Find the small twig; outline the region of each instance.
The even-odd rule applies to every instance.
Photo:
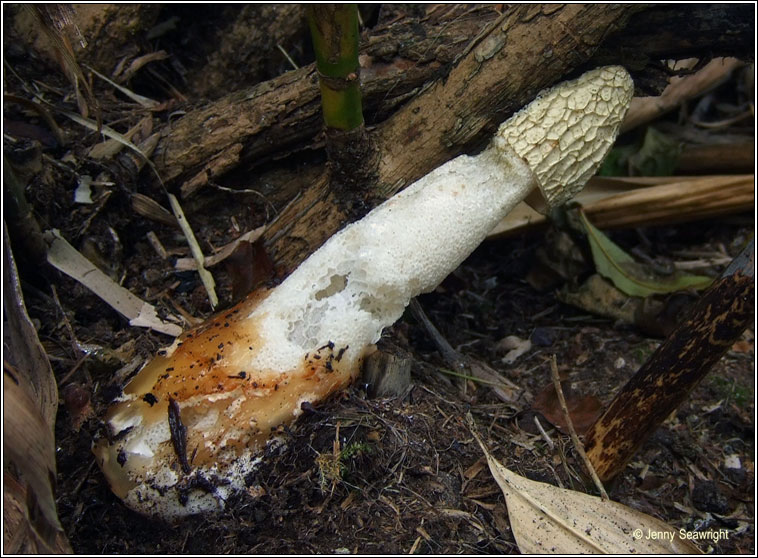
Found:
[[[277,211],[274,205],[265,195],[258,191],[253,189],[237,188],[231,188],[220,185],[209,179],[208,182],[208,186],[212,187],[224,192],[235,195],[243,195],[252,194],[262,198],[266,208],[267,215],[267,219],[269,218],[268,211],[270,207],[276,216],[277,215]]]
[[[718,129],[727,127],[742,120],[749,118],[753,118],[755,115],[754,110],[751,109],[743,112],[733,117],[718,121],[708,122],[699,120],[695,118],[691,118],[690,120],[695,126],[708,129]]]
[[[87,358],[91,355],[85,352],[78,360],[74,365],[58,383],[59,386],[64,386],[66,383],[77,370],[79,370]]]
[[[24,98],[13,95],[5,94],[3,97],[5,103],[17,103],[39,114],[49,127],[59,145],[64,146],[66,145],[66,139],[64,134],[51,115],[50,112],[38,103]]]
[[[162,244],[157,236],[154,231],[149,231],[146,236],[149,242],[157,254],[163,259],[168,259],[168,254],[165,248]]]
[[[60,301],[55,285],[50,284],[51,289],[55,303],[61,313],[63,323],[69,334],[72,347],[77,355],[81,358],[81,356],[86,354],[81,348],[72,326]]]
[[[479,378],[471,375],[460,373],[450,370],[443,368],[436,368],[436,371],[443,374],[452,376],[466,380],[469,380],[475,383],[480,383],[486,385],[493,386],[497,386],[502,385],[497,382]]]
[[[414,316],[422,325],[444,359],[449,365],[457,369],[462,370],[466,368],[464,359],[460,353],[453,348],[432,323],[427,316],[415,297],[410,303],[410,308]]]
[[[509,381],[483,362],[465,356],[451,346],[431,322],[416,299],[411,299],[410,307],[415,317],[422,325],[430,336],[447,364],[459,372],[439,369],[439,371],[452,375],[490,385],[498,398],[507,403],[512,403],[515,397],[513,393],[521,388]]]
[[[215,282],[212,275],[205,268],[205,258],[202,251],[178,201],[174,195],[169,193],[168,196],[171,207],[190,247],[191,252],[197,264],[197,271],[206,290],[211,304],[211,307],[215,309],[218,304],[218,298],[215,291]]]
[[[551,372],[552,378],[558,399],[568,427],[571,438],[576,450],[590,474],[603,500],[608,500],[609,498],[593,466],[589,460],[577,435],[572,422],[561,386],[557,365],[556,357],[553,355],[551,361]]]
[[[554,448],[554,443],[548,435],[542,426],[537,416],[538,415],[533,415],[533,420],[535,424],[551,450],[555,449]]]
[[[264,225],[245,233],[229,243],[220,248],[212,255],[204,258],[203,266],[207,268],[215,266],[223,261],[234,253],[240,243],[245,242],[252,244],[258,240],[265,230]],[[193,258],[178,258],[175,263],[175,269],[180,270],[193,270],[197,269],[197,260]]]
[[[299,69],[299,67],[286,51],[281,45],[277,43],[277,47],[287,60],[292,66],[295,70]]]
[[[422,540],[422,536],[418,536],[415,540],[411,548],[408,553],[408,554],[412,554],[411,555],[416,553],[419,547]]]
[[[575,478],[578,476],[569,466],[567,458],[565,454],[564,448],[564,444],[559,444],[558,447],[559,456],[560,458],[562,467],[566,475],[566,478],[571,482],[571,478]]]
[[[96,460],[92,459],[83,476],[77,483],[72,492],[73,495],[77,495],[81,489],[83,485],[89,476],[95,464],[96,464]]]
[[[203,320],[193,315],[189,312],[177,301],[166,293],[164,292],[158,297],[171,304],[174,308],[190,326],[195,326],[200,324]]]

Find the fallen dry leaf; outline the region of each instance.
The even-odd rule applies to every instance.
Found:
[[[56,229],[45,232],[45,237],[48,247],[47,260],[52,266],[81,283],[129,320],[131,326],[147,327],[168,335],[177,336],[181,333],[182,327],[176,323],[171,323],[160,318],[154,306],[144,301],[114,281],[66,241]],[[169,317],[178,323],[177,318]]]
[[[71,548],[58,518],[54,490],[56,475],[56,455],[54,433],[54,425],[58,404],[57,384],[46,354],[27,313],[6,228],[3,229],[3,339],[4,343],[3,414],[3,554],[45,554],[71,552]]]
[[[739,340],[733,344],[731,350],[740,353],[748,353],[753,350],[753,343],[749,342],[745,340]]]
[[[525,554],[558,554],[563,555],[585,553],[637,554],[701,554],[700,550],[685,538],[680,537],[680,531],[655,518],[612,501],[530,480],[513,473],[493,458],[475,431],[471,414],[466,416],[470,428],[486,456],[491,472],[505,496],[511,528],[520,551]]]
[[[570,388],[569,382],[562,382],[562,387],[570,417],[576,431],[577,435],[581,436],[596,420],[600,415],[603,409],[602,403],[597,397],[590,395],[584,396]],[[535,398],[532,405],[532,410],[539,412],[554,426],[567,435],[568,431],[565,417],[561,408],[553,383],[545,386]]]

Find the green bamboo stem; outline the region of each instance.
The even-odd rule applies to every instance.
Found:
[[[308,18],[320,80],[320,84],[324,121],[327,127],[344,131],[350,131],[363,125],[358,56],[358,12],[356,4],[319,4],[308,6]]]
[[[316,64],[319,76],[325,131],[325,145],[329,163],[329,187],[337,194],[336,201],[347,222],[359,219],[372,207],[378,203],[374,200],[380,196],[374,191],[376,180],[379,158],[364,125],[362,110],[358,55],[358,10],[356,4],[315,4],[308,7],[308,17],[316,58]]]

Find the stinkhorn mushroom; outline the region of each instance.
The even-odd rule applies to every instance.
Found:
[[[494,226],[537,185],[549,204],[561,203],[575,194],[596,169],[614,141],[633,94],[632,79],[622,67],[599,68],[546,91],[502,125],[488,147],[476,156],[462,155],[444,164],[333,236],[276,288],[251,294],[243,302],[180,336],[171,346],[163,350],[130,381],[104,418],[112,434],[94,445],[97,460],[113,490],[131,509],[168,518],[223,509],[228,496],[249,486],[267,445],[275,440],[278,427],[292,422],[301,412],[303,403],[316,403],[350,384],[359,371],[362,358],[379,338],[383,329],[398,319],[413,296],[432,290],[476,248]]]

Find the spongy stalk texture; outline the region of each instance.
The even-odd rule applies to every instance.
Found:
[[[277,427],[298,417],[304,403],[316,403],[354,380],[366,350],[379,339],[383,329],[397,320],[412,297],[432,289],[473,251],[497,222],[536,186],[530,168],[509,148],[489,148],[476,157],[461,156],[447,163],[332,237],[277,288],[250,299],[180,337],[165,353],[154,358],[125,388],[122,400],[111,407],[106,418],[115,437],[113,442],[101,441],[94,450],[114,491],[134,510],[169,518],[222,509],[228,496],[246,488],[265,448]],[[181,424],[186,430],[186,456],[176,451],[177,432],[171,430],[170,409],[179,409]]]
[[[600,69],[550,91],[503,125],[490,146],[476,157],[463,155],[443,165],[332,237],[274,290],[252,293],[245,301],[180,336],[172,346],[162,351],[131,380],[105,417],[112,435],[99,441],[93,450],[114,492],[135,510],[168,518],[222,509],[228,497],[253,485],[258,465],[281,425],[291,423],[306,403],[316,403],[348,385],[357,375],[362,357],[379,338],[383,329],[397,320],[413,296],[433,289],[477,247],[487,234],[538,183],[558,200],[561,181],[573,190],[593,172],[608,149],[631,95],[628,74],[621,68]]]
[[[397,321],[412,297],[434,288],[478,246],[488,233],[535,185],[529,167],[509,149],[502,151],[491,148],[476,157],[460,156],[432,172],[375,209],[362,220],[350,225],[335,235],[302,265],[255,310],[254,314],[263,317],[263,348],[255,357],[255,365],[287,370],[307,351],[330,340],[339,345],[362,347],[377,341],[383,328]]]

